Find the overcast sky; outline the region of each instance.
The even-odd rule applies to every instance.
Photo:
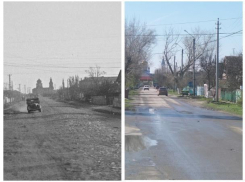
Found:
[[[190,2],[125,2],[125,17],[127,21],[135,18],[147,24],[149,28],[156,30],[156,35],[163,35],[165,31],[172,27],[177,33],[182,34],[184,38],[186,33],[184,30],[186,30],[190,33],[192,33],[194,29],[198,27],[202,30],[212,33],[216,33],[216,27],[217,19],[220,18],[220,50],[219,57],[221,60],[225,56],[233,55],[233,51],[236,54],[242,51],[243,47],[243,39],[242,32],[240,32],[231,36],[225,37],[231,33],[243,30],[243,2],[241,1],[211,2],[197,2],[194,1]],[[161,53],[163,52],[164,42],[164,36],[157,36],[157,43],[152,51],[151,68],[151,73],[154,73],[155,68],[159,68],[162,57]],[[175,57],[179,67],[181,64],[181,49],[178,45],[179,51]],[[184,51],[184,60],[186,59],[185,50]],[[216,34],[213,39],[216,40]],[[184,48],[183,44],[179,45]]]
[[[52,77],[54,85],[58,88],[61,86],[63,77],[65,80],[70,76],[78,75],[80,77],[88,76],[85,72],[89,67],[100,66],[102,71],[108,73],[104,76],[117,76],[120,70],[121,64],[121,9],[120,2],[4,2],[4,82],[8,83],[8,74],[12,74],[11,78],[14,83],[14,89],[18,89],[20,83],[22,91],[24,86],[34,88],[36,84],[37,79],[41,79],[44,87],[48,87],[50,77]]]

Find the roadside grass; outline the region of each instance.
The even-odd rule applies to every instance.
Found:
[[[179,95],[177,91],[173,91],[173,89],[168,89],[168,95]]]
[[[134,108],[133,104],[132,106],[132,101],[133,101],[132,97],[134,97],[134,96],[139,94],[139,90],[131,90],[130,89],[128,98],[129,99],[125,98],[125,110],[133,110]]]
[[[207,102],[206,105],[209,108],[213,108],[211,109],[223,111],[233,114],[241,116],[243,115],[243,107],[235,103],[234,103],[223,101],[216,102],[212,101],[211,102]]]
[[[192,97],[194,96],[189,96],[186,98],[190,98],[199,101],[204,101],[204,107],[209,108],[215,110],[222,111],[233,114],[241,116],[243,115],[243,109],[242,104],[238,103],[235,103],[227,101],[220,100],[219,102],[213,101],[213,98],[206,98],[203,96],[198,96]]]

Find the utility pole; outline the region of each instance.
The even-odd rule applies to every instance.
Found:
[[[216,98],[216,102],[220,101],[219,100],[219,92],[218,94],[219,86],[219,79],[218,74],[219,76],[218,72],[219,58],[219,32],[220,26],[219,28],[220,23],[219,22],[219,17],[216,26],[217,24],[217,29],[216,27],[217,31],[217,52],[216,67],[216,95],[215,93]]]
[[[24,85],[24,94],[26,94],[26,85]]]
[[[9,90],[11,90],[11,74],[7,75],[9,76]]]
[[[174,57],[174,76],[175,74],[176,69],[175,71],[175,64],[176,66],[175,61],[175,55]]]
[[[183,72],[183,48],[182,50],[181,63],[181,76]]]
[[[175,78],[176,68],[175,59],[175,55],[174,58],[174,91],[176,90],[175,87],[176,87]]]
[[[193,38],[193,94],[195,97],[195,38]]]
[[[68,78],[67,81],[67,95],[69,99],[69,93],[68,82]]]

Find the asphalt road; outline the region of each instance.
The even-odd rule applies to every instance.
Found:
[[[43,111],[41,113],[37,112],[27,113],[25,101],[15,105],[12,109],[4,111],[4,180],[121,180],[121,121],[120,116],[115,116],[107,114],[95,112],[87,105],[72,105],[54,101],[47,98],[41,98],[41,103]]]
[[[126,111],[125,144],[126,149],[125,156],[125,179],[130,180],[141,180],[145,179],[150,180],[170,179],[179,180],[231,180],[242,179],[242,169],[243,165],[242,154],[242,118],[215,111],[209,110],[191,105],[178,98],[169,96],[157,96],[157,92],[154,88],[150,88],[150,91],[140,91],[140,95],[135,97],[133,102],[136,107],[136,111]]]

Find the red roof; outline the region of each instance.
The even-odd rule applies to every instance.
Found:
[[[150,76],[141,76],[140,79],[142,81],[151,81],[152,80]]]

